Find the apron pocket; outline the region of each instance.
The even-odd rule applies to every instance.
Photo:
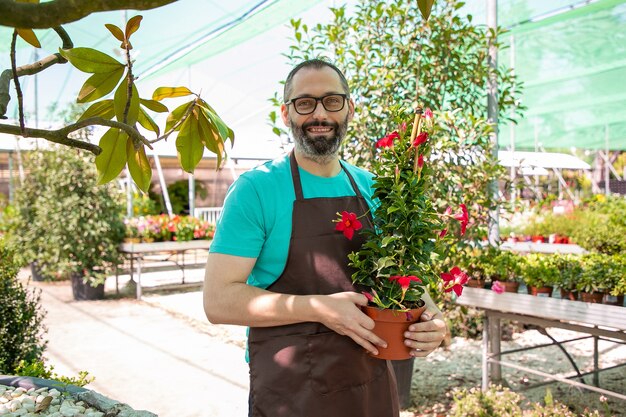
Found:
[[[343,336],[332,331],[308,336],[309,357],[312,389],[320,394],[324,395],[349,389],[367,384],[387,373],[386,361],[372,358],[363,348],[347,336]]]

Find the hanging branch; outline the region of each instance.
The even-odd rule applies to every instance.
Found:
[[[14,30],[12,36],[10,56],[13,79],[16,91],[18,102],[18,106],[20,130],[24,136],[25,126],[23,108],[23,96],[17,74],[16,65],[16,50],[17,30]]]

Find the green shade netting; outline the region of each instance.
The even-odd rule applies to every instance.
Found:
[[[512,29],[503,39],[511,47],[499,52],[499,64],[513,67],[517,76],[524,82],[523,104],[528,108],[523,119],[514,128],[501,123],[499,138],[501,147],[509,147],[513,136],[516,149],[534,149],[536,143],[546,148],[577,148],[626,150],[626,0],[602,0],[585,5],[578,1],[547,1],[500,0],[499,4],[498,23]],[[581,6],[570,9],[565,6]],[[528,21],[534,16],[537,21]]]

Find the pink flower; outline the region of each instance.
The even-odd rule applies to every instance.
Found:
[[[362,294],[366,297],[369,302],[373,301],[374,298],[373,295],[365,291],[362,291],[361,294]]]
[[[362,228],[362,224],[357,218],[356,214],[352,212],[343,211],[341,214],[341,219],[337,219],[337,224],[335,230],[343,232],[344,236],[350,240],[352,239],[355,231]]]
[[[432,119],[433,117],[433,113],[431,109],[430,108],[426,108],[423,113],[423,117],[427,119]]]
[[[420,132],[422,133],[418,134],[413,143],[413,146],[416,147],[424,143],[428,140],[429,136],[428,133],[424,132]]]
[[[395,281],[399,284],[403,291],[403,292],[407,290],[409,288],[410,284],[413,280],[413,282],[422,283],[421,279],[415,276],[390,276],[389,279],[391,281]]]
[[[393,147],[394,141],[394,140],[399,138],[400,137],[397,131],[395,131],[391,133],[378,140],[375,144],[376,148],[384,148]]]
[[[499,281],[494,281],[496,282],[493,282],[491,289],[498,294],[503,294],[501,293],[505,292],[505,288],[503,284]]]
[[[467,226],[469,222],[469,217],[467,209],[465,204],[460,204],[460,206],[461,212],[457,213],[453,217],[461,223],[461,235],[464,235],[466,231]]]
[[[461,295],[463,290],[463,285],[470,279],[458,266],[454,266],[448,273],[441,273],[440,276],[445,284],[445,292],[449,292],[454,291],[458,297]]]
[[[399,129],[400,132],[405,132],[407,128],[407,124],[406,122],[402,122],[398,129]]]

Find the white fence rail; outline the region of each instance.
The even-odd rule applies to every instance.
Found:
[[[194,211],[194,217],[198,218],[202,220],[207,221],[212,224],[216,224],[217,221],[222,211],[222,207],[197,207]]]

